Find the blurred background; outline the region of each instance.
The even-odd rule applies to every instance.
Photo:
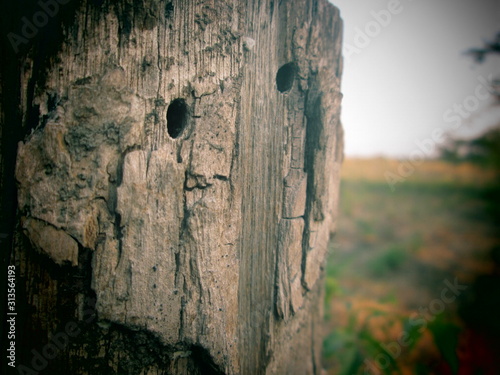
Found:
[[[325,303],[325,324],[327,332],[323,347],[324,366],[329,374],[500,374],[500,245],[500,0],[410,0],[362,1],[334,0],[344,20],[343,124],[345,131],[345,158],[343,167],[337,236],[331,241],[327,273]]]

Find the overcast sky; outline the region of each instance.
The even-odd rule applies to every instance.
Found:
[[[494,106],[480,77],[500,77],[500,60],[498,56],[488,58],[484,64],[478,65],[462,53],[467,49],[481,46],[483,40],[491,40],[500,29],[500,0],[332,0],[340,10],[344,23],[344,71],[342,89],[344,94],[342,119],[345,130],[346,156],[370,156],[379,155],[405,157],[417,148],[416,142],[431,139],[434,130],[439,128],[448,133],[466,135],[475,134],[500,121],[500,108]]]

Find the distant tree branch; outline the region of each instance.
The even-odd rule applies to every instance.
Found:
[[[476,62],[480,63],[484,62],[488,54],[500,54],[500,32],[498,32],[495,38],[491,41],[485,41],[483,47],[477,48],[471,48],[466,51],[465,54],[470,55]]]

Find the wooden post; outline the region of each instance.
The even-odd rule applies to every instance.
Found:
[[[39,27],[40,39],[29,40],[18,55],[20,123],[3,125],[24,129],[17,148],[17,215],[11,263],[16,265],[18,318],[17,373],[31,374],[321,374],[323,274],[329,236],[334,230],[342,147],[342,129],[339,121],[342,23],[336,8],[324,0],[298,1],[217,0],[205,1],[102,0],[77,2],[41,0],[25,18],[31,22],[36,12],[48,12],[41,4],[56,4],[58,14],[48,17],[47,30]]]

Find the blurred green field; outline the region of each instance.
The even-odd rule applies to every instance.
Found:
[[[497,174],[495,170],[481,168],[469,163],[451,164],[436,160],[426,161],[419,165],[411,175],[391,189],[384,176],[387,171],[396,172],[400,162],[396,160],[376,159],[347,159],[343,164],[337,235],[331,244],[327,272],[325,306],[325,325],[329,333],[324,341],[323,352],[324,366],[330,374],[472,374],[477,372],[464,372],[467,367],[487,374],[491,366],[488,361],[497,354],[495,344],[478,342],[482,329],[490,332],[495,323],[467,313],[478,308],[475,284],[480,277],[494,277],[490,283],[496,283],[495,273],[499,269],[492,259],[500,245],[498,225],[499,195]],[[452,302],[443,302],[441,297],[447,281],[453,283],[456,277],[457,283],[468,287]],[[464,359],[461,351],[467,352],[472,344],[476,347],[489,346],[481,352],[483,365],[470,364],[476,359]],[[490,303],[489,310],[500,314],[500,288],[483,298]],[[468,320],[481,319],[484,327],[477,328]],[[404,345],[397,342],[405,334]]]

